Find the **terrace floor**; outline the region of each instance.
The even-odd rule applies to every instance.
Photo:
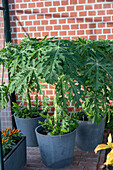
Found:
[[[102,151],[97,154],[96,154],[92,151],[88,152],[90,151],[82,151],[75,147],[74,154],[73,164],[69,167],[68,168],[64,168],[64,169],[65,170],[102,170],[101,166],[103,165],[105,155],[105,151]],[[26,166],[22,169],[25,170],[51,170],[47,168],[46,168],[41,159],[39,148],[40,147],[28,147],[27,150],[27,162]],[[105,130],[103,142],[106,143],[106,139],[108,132],[108,130]],[[59,170],[63,170],[63,169],[61,169]]]

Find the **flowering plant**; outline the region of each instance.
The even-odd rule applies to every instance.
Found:
[[[110,147],[111,151],[107,154],[107,158],[105,163],[103,164],[106,165],[113,165],[113,146],[111,133],[110,135],[109,133],[107,145],[105,144],[101,144],[96,147],[94,151],[96,154],[97,152],[97,151],[105,149],[109,149]]]
[[[7,155],[12,148],[19,142],[22,137],[22,133],[20,133],[20,130],[10,128],[9,126],[7,129],[3,131],[2,129],[1,131],[2,139],[2,143],[3,157]]]

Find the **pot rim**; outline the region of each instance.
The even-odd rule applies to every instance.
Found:
[[[39,134],[40,135],[49,137],[53,138],[60,137],[67,136],[71,134],[75,133],[76,129],[75,129],[71,132],[61,135],[55,135],[57,136],[51,135],[45,135],[38,132],[37,130],[41,127],[43,128],[41,124],[40,126],[39,126],[35,128],[35,132]]]
[[[96,122],[92,123],[92,121],[88,120],[86,121],[82,120],[78,120],[78,123],[82,123],[93,124],[93,125],[97,123]],[[107,118],[102,118],[102,121],[100,123],[106,119]]]
[[[41,118],[41,116],[34,118],[21,118],[16,116],[14,112],[14,117],[16,117],[16,119],[21,119],[25,120],[36,119]]]

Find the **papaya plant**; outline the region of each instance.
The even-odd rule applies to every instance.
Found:
[[[88,96],[87,107],[88,108],[90,109],[92,106],[92,110],[90,113],[90,117],[92,117],[92,121],[95,122],[95,120],[98,124],[102,119],[102,117],[106,117],[106,113],[109,113],[110,105],[110,100],[113,100],[113,61],[111,56],[111,52],[113,47],[113,42],[108,40],[103,40],[93,41],[82,39],[79,38],[75,43],[78,51],[82,58],[84,63],[82,68],[80,71],[80,75],[84,80],[84,86],[85,84],[84,92],[85,96]]]
[[[27,114],[28,112],[31,114],[28,114],[25,117],[27,116],[27,118],[36,116],[36,111],[39,111],[40,114],[40,107],[39,109],[40,104],[38,100],[38,96],[39,92],[42,94],[43,94],[42,87],[43,87],[40,82],[41,78],[42,71],[41,64],[39,64],[40,56],[40,54],[39,47],[40,49],[46,37],[41,41],[39,40],[41,39],[26,37],[17,45],[16,45],[12,43],[8,43],[0,52],[0,54],[1,58],[5,59],[5,67],[8,68],[9,68],[10,77],[9,86],[9,92],[10,94],[14,92],[21,98],[22,102],[23,103],[27,103],[27,107],[25,107],[25,110],[27,110]],[[35,104],[32,104],[30,94],[33,93],[34,91],[36,95],[35,98]],[[21,106],[15,104],[15,105],[13,108],[13,109],[20,108],[21,111]],[[44,106],[44,111],[46,111],[45,107]]]
[[[31,110],[31,108],[30,93],[36,91],[37,94],[42,92],[41,83],[42,79],[47,83],[56,85],[56,92],[57,92],[56,96],[58,103],[64,107],[66,107],[67,106],[69,101],[74,103],[75,104],[76,101],[76,106],[79,107],[81,98],[84,98],[83,94],[83,90],[81,89],[81,85],[83,85],[83,82],[81,78],[78,73],[78,67],[79,69],[82,65],[82,61],[81,57],[76,49],[76,47],[72,40],[65,40],[53,38],[47,39],[47,37],[41,40],[35,38],[25,37],[16,48],[14,55],[12,54],[10,59],[8,59],[7,65],[10,69],[11,78],[9,86],[9,90],[11,94],[15,89],[16,94],[17,94],[22,97],[22,101],[26,100],[27,104],[27,108]],[[6,57],[7,55],[7,51],[5,48],[6,52]]]
[[[113,42],[109,40],[104,40],[92,41],[79,38],[80,39],[74,40],[66,40],[55,38],[56,37],[48,38],[47,36],[41,39],[26,37],[17,45],[13,44],[8,44],[5,48],[0,51],[0,56],[4,58],[5,56],[6,66],[10,68],[11,82],[10,80],[9,89],[11,94],[14,90],[21,96],[22,100],[27,102],[27,108],[31,109],[30,93],[35,91],[38,96],[38,92],[43,93],[42,90],[41,81],[46,82],[52,85],[55,85],[56,99],[58,104],[65,110],[70,102],[77,107],[81,106],[81,101],[85,101],[85,95],[89,96],[88,107],[93,106],[93,110],[92,121],[100,122],[102,118],[100,115],[105,116],[105,112],[109,111],[109,99],[112,100],[113,98],[113,65],[112,54]]]
[[[52,41],[51,40],[41,48],[41,59],[43,70],[43,77],[46,82],[50,84],[55,85],[55,91],[56,95],[54,101],[54,109],[55,107],[54,115],[50,116],[48,113],[47,116],[43,115],[43,117],[47,119],[45,121],[41,123],[44,128],[45,129],[46,129],[48,134],[55,135],[60,135],[71,132],[78,127],[78,123],[75,118],[75,114],[73,113],[70,115],[68,111],[68,107],[69,103],[70,102],[78,108],[81,104],[80,99],[84,100],[84,96],[83,89],[81,89],[81,85],[83,85],[83,82],[81,78],[78,73],[79,73],[79,69],[82,65],[82,59],[78,52],[74,43],[70,40],[65,40],[60,39]]]
[[[67,107],[69,101],[74,103],[72,104],[77,106],[75,107],[79,107],[80,103],[80,99],[83,99],[84,101],[84,94],[82,88],[81,90],[81,85],[83,85],[83,80],[79,75],[79,69],[77,69],[82,67],[82,59],[80,55],[76,49],[76,47],[72,40],[67,40],[59,39],[57,40],[51,40],[41,48],[41,60],[43,71],[43,77],[46,82],[50,84],[55,85],[56,99],[58,103],[58,105],[60,105],[63,107]]]

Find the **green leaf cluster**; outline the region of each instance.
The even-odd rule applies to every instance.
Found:
[[[40,50],[39,50],[45,42],[44,40],[40,41],[40,39],[35,38],[25,37],[18,45],[12,44],[14,43],[9,43],[0,51],[0,55],[1,59],[5,61],[4,64],[6,68],[9,68],[10,78],[8,89],[9,91],[9,95],[15,91],[16,94],[21,98],[22,102],[23,103],[27,102],[27,107],[24,108],[23,106],[13,107],[13,109],[15,109],[19,107],[21,111],[18,111],[18,116],[20,117],[27,117],[25,118],[33,117],[36,112],[38,109],[39,102],[38,99],[38,95],[39,93],[44,95],[42,89],[43,86],[42,86],[40,81],[42,81],[42,63],[38,61],[40,61]],[[36,98],[35,104],[36,106],[34,107],[31,102],[30,94],[32,93],[35,92],[36,94],[35,98]],[[48,104],[47,98],[44,103],[44,112],[48,110]],[[23,116],[22,116],[21,112],[23,111],[23,115],[26,112],[25,116]],[[46,102],[47,100],[47,104]]]
[[[1,106],[4,110],[5,106],[7,106],[8,101],[9,101],[8,89],[7,85],[6,87],[4,83],[0,85],[0,108]]]
[[[2,82],[0,86],[0,107],[2,107],[4,109],[6,107],[9,100],[9,93],[8,88],[5,84],[5,82],[3,82],[4,74],[4,73],[5,59],[1,57],[0,58],[0,67],[2,74]],[[2,64],[3,68],[1,70],[1,66]]]
[[[64,112],[65,116],[60,116],[62,115],[58,114],[57,123],[55,124],[54,118],[53,114],[52,116],[48,115],[50,114],[44,115],[41,116],[45,118],[45,121],[44,122],[40,122],[40,124],[44,127],[42,128],[46,129],[48,135],[61,135],[66,134],[75,130],[78,126],[79,125],[77,119],[76,121],[76,117],[72,114],[73,115],[69,115]]]
[[[23,103],[26,102],[27,104],[27,108],[30,112],[32,114],[33,109],[30,97],[31,92],[36,92],[36,108],[39,105],[38,98],[39,93],[43,94],[41,82],[45,82],[55,86],[56,99],[57,107],[56,107],[59,111],[59,113],[57,111],[57,118],[60,114],[61,120],[59,117],[59,123],[60,123],[62,119],[62,127],[68,119],[68,126],[70,117],[67,111],[68,106],[70,101],[74,105],[72,106],[77,107],[81,106],[81,102],[85,103],[84,104],[84,110],[88,116],[92,121],[99,123],[103,117],[105,117],[109,111],[110,105],[109,99],[112,100],[113,98],[113,54],[112,56],[113,48],[113,41],[108,40],[104,40],[92,41],[79,38],[76,40],[66,40],[55,38],[56,37],[48,38],[47,36],[42,39],[26,37],[17,45],[10,43],[4,48],[0,52],[0,59],[5,61],[5,66],[10,69],[10,80],[8,88],[10,95],[14,90],[21,98]],[[49,119],[47,115],[47,121],[51,121],[47,124],[52,128],[53,124],[55,125],[54,118]],[[89,97],[86,100],[85,96]],[[58,124],[57,128],[59,129],[59,124]],[[47,109],[48,111],[48,104]]]
[[[77,47],[80,51],[81,56],[83,60],[84,65],[81,70],[81,77],[83,77],[85,86],[84,91],[85,96],[88,96],[88,99],[85,98],[84,102],[85,102],[84,110],[93,122],[97,121],[95,122],[99,123],[103,117],[101,116],[106,117],[106,115],[110,107],[110,100],[113,100],[113,62],[112,55],[113,41],[107,40],[90,41],[90,40],[87,41],[83,39],[78,39],[76,43],[77,45]]]

